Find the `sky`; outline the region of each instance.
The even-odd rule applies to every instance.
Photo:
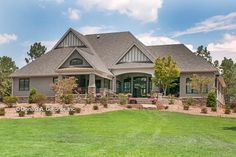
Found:
[[[213,56],[213,60],[222,60],[224,57],[231,58],[236,61],[236,0],[141,0],[19,0],[0,0],[0,56],[11,56],[19,68],[26,64],[24,59],[27,55],[31,44],[35,42],[41,42],[50,50],[66,31],[71,27],[83,34],[87,34],[128,31],[132,33],[146,45],[155,45],[176,44],[180,43],[184,44],[193,51],[196,51],[197,47],[201,45],[207,46]]]

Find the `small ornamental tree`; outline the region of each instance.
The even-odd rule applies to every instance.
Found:
[[[76,79],[77,80],[75,77],[70,77],[68,78],[63,79],[52,85],[52,89],[56,92],[56,95],[57,101],[65,103],[63,102],[65,101],[63,101],[66,96],[67,98],[67,95],[69,95],[73,94],[73,89],[77,87]]]
[[[158,86],[162,87],[164,91],[164,95],[166,95],[166,92],[169,87],[173,87],[177,84],[175,83],[174,83],[178,78],[180,75],[180,70],[177,65],[173,58],[170,56],[167,57],[159,58],[156,59],[154,69],[154,75],[153,79],[152,79],[156,86]]]

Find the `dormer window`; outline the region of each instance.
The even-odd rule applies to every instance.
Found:
[[[71,66],[78,66],[83,64],[83,60],[79,58],[75,58],[71,60],[70,63]]]

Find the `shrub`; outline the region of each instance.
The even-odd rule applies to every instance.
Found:
[[[17,101],[17,97],[13,96],[7,96],[3,98],[3,102],[10,108],[13,107],[14,103],[15,105]]]
[[[86,104],[90,104],[95,102],[95,98],[94,95],[90,94],[88,96],[87,94],[86,100]]]
[[[45,115],[48,116],[52,116],[53,113],[52,112],[50,109],[46,109],[45,111]]]
[[[233,113],[236,113],[236,108],[233,108]]]
[[[41,106],[46,102],[47,98],[44,94],[39,93],[37,94],[36,94],[32,96],[32,100],[33,102],[38,104],[38,106]]]
[[[103,106],[104,108],[108,108],[108,104],[104,104]]]
[[[217,103],[215,91],[214,93],[213,91],[208,93],[207,102],[207,107],[215,107]]]
[[[27,115],[35,114],[34,113],[34,108],[33,110],[32,106],[28,106],[26,112],[27,110]]]
[[[70,108],[69,111],[69,115],[74,115],[76,111],[76,109],[74,108]]]
[[[58,107],[56,108],[55,109],[55,113],[58,114],[61,112],[60,108]]]
[[[108,98],[106,96],[102,96],[100,100],[100,103],[104,106],[105,104],[106,106],[108,102]]]
[[[156,109],[159,110],[163,110],[165,107],[161,101],[156,101]]]
[[[37,94],[37,90],[34,88],[33,87],[30,91],[28,99],[29,104],[30,103],[35,103],[33,99],[33,97]]]
[[[232,109],[236,108],[236,100],[234,100],[230,105],[231,109]]]
[[[94,105],[93,108],[93,110],[98,110],[100,108],[96,105]]]
[[[72,94],[66,94],[62,96],[61,99],[62,103],[67,104],[72,104],[74,100],[74,98]]]
[[[128,96],[125,94],[119,94],[118,96],[120,104],[123,105],[127,104],[128,100]]]
[[[183,110],[189,110],[189,105],[184,105],[183,108]]]
[[[231,112],[230,108],[226,107],[225,110],[224,114],[225,113],[226,114],[230,114]]]
[[[207,114],[208,111],[206,107],[205,107],[201,109],[201,113]]]
[[[131,105],[127,105],[127,108],[130,109],[133,107]]]
[[[21,110],[18,112],[19,116],[20,117],[24,117],[25,115],[25,111],[23,110]]]
[[[5,114],[5,108],[1,107],[3,108],[0,108],[0,116],[4,116]]]
[[[173,95],[170,95],[169,98],[169,104],[171,105],[175,103],[175,99]]]
[[[214,112],[218,111],[217,110],[217,108],[215,107],[211,107],[211,111]]]
[[[65,103],[65,99],[66,101],[68,97],[70,97],[69,100],[72,97],[70,96],[67,97],[66,95],[68,95],[72,94],[74,89],[77,87],[77,82],[76,84],[77,79],[74,77],[71,77],[63,79],[52,85],[52,89],[55,91],[56,95],[56,101],[61,103]],[[70,104],[69,102],[68,104]]]
[[[76,113],[80,113],[81,112],[81,108],[77,107],[76,106],[75,111]]]
[[[192,97],[188,97],[187,100],[187,104],[188,106],[192,106],[194,102],[193,98]]]
[[[44,104],[41,106],[43,111],[45,112],[47,110],[47,106]]]

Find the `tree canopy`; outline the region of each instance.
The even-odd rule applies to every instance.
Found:
[[[236,97],[236,63],[231,59],[229,59],[225,57],[224,58],[220,66],[221,72],[222,70],[222,75],[225,81],[227,87],[225,89],[225,93],[224,91],[225,97],[225,99],[227,104],[230,103],[230,100],[234,99],[235,101]]]
[[[177,80],[180,75],[180,70],[177,65],[173,58],[170,56],[161,58],[160,57],[155,60],[154,72],[154,76],[153,81],[155,84],[156,85],[162,87],[164,91],[164,95],[166,95],[167,88],[172,87],[176,85],[174,82]]]
[[[27,52],[28,58],[25,58],[25,60],[27,64],[32,61],[38,58],[42,55],[45,54],[45,53],[47,49],[45,46],[41,45],[41,42],[37,43],[36,41],[34,44],[30,46],[30,50],[31,51]]]
[[[208,51],[207,47],[205,47],[202,45],[198,47],[196,53],[197,56],[200,56],[207,60],[209,63],[212,63],[212,59],[210,51]]]
[[[0,58],[0,97],[2,97],[6,96],[11,95],[11,87],[12,83],[10,77],[9,77],[17,68],[15,63],[12,59],[12,58],[5,56],[1,57]]]

